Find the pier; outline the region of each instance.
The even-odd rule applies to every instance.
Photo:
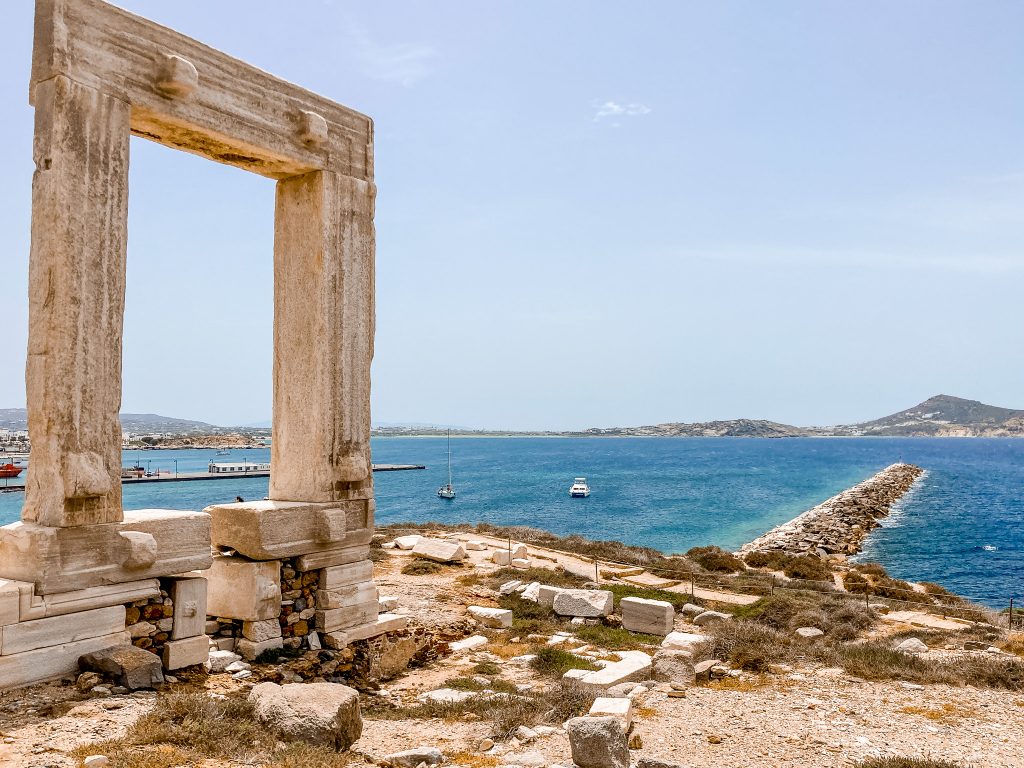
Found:
[[[147,477],[122,477],[122,485],[169,482],[181,482],[211,480],[221,480],[260,477],[269,477],[270,472],[263,470],[251,470],[239,472],[219,472],[213,473],[204,471],[200,472],[163,472]],[[416,464],[374,464],[371,469],[375,472],[383,472],[425,470],[427,466]],[[0,479],[0,492],[7,492],[24,491],[25,487],[24,480],[20,477],[14,482],[6,483]]]

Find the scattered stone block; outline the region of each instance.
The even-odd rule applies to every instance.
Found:
[[[94,671],[111,678],[118,684],[132,690],[148,689],[161,686],[164,682],[160,658],[154,654],[131,645],[126,645],[85,653],[78,660],[79,667],[84,671]]]
[[[630,757],[626,732],[619,718],[615,717],[582,717],[571,719],[564,724],[569,739],[573,763],[580,768],[629,768]]]
[[[245,659],[251,662],[266,651],[274,649],[279,649],[283,647],[283,639],[280,637],[268,639],[260,642],[256,642],[243,638],[237,640],[235,646],[235,651]]]
[[[679,632],[671,632],[666,636],[661,645],[663,649],[692,651],[696,645],[706,640],[706,636],[700,634]]]
[[[449,644],[449,648],[455,653],[463,652],[486,645],[488,640],[485,636],[479,635],[475,635]]]
[[[800,627],[795,630],[795,634],[804,638],[809,639],[822,636],[825,633],[820,629],[813,627]]]
[[[244,638],[253,642],[258,643],[273,639],[282,637],[282,629],[279,620],[275,618],[258,621],[242,621],[241,633]]]
[[[203,577],[192,577],[188,578],[175,578],[171,580],[170,596],[173,602],[174,610],[171,633],[171,639],[176,640],[193,637],[204,634],[207,612],[207,580]]]
[[[704,611],[693,618],[693,623],[698,626],[704,626],[719,621],[729,620],[733,617],[729,614],[713,611]]]
[[[896,646],[896,650],[906,653],[917,654],[926,653],[930,650],[924,642],[917,638],[908,638]]]
[[[614,605],[614,597],[613,592],[602,590],[565,589],[555,596],[553,603],[554,612],[562,616],[581,617],[588,618],[606,616],[611,615]]]
[[[721,660],[715,659],[710,659],[694,664],[695,679],[699,679],[702,675],[710,680],[711,670],[722,664]]]
[[[418,768],[422,764],[429,766],[439,765],[444,762],[444,756],[438,749],[431,747],[417,747],[417,748],[394,753],[387,755],[383,758],[384,763],[389,764],[395,768]]]
[[[467,611],[482,624],[487,627],[494,628],[508,628],[512,626],[513,618],[513,612],[510,610],[479,606],[470,606]]]
[[[620,720],[625,731],[629,730],[632,724],[633,712],[633,700],[627,697],[597,697],[588,712],[588,717],[614,717]]]
[[[499,594],[503,596],[515,593],[519,587],[523,586],[521,581],[517,580],[512,580],[499,585]]]
[[[467,551],[485,551],[489,548],[486,543],[482,541],[472,540],[465,542],[464,546]]]
[[[411,550],[414,556],[442,563],[458,562],[466,558],[466,552],[458,541],[448,541],[422,537]]]
[[[594,671],[587,671],[579,679],[584,684],[604,689],[625,682],[649,679],[651,674],[652,666],[652,657],[641,651],[621,651],[617,653],[619,661],[608,663],[602,668]]]
[[[620,611],[622,618],[622,625],[625,629],[636,632],[665,636],[672,632],[674,623],[675,613],[672,604],[666,601],[645,599],[634,597],[625,597],[620,602]]]
[[[390,613],[397,609],[399,604],[399,598],[391,596],[381,596],[378,600],[378,608],[381,613]]]
[[[472,698],[478,694],[473,692],[448,688],[443,688],[426,692],[418,696],[418,700],[447,704],[459,703]]]
[[[88,755],[83,761],[84,768],[106,768],[109,764],[109,757],[102,755]]]
[[[691,652],[682,650],[661,649],[654,654],[652,661],[652,676],[655,680],[690,685],[695,682],[695,672]]]
[[[510,562],[510,566],[514,568],[525,570],[531,567],[531,562],[529,559],[521,558],[513,558]]]
[[[700,606],[690,603],[685,603],[680,610],[681,614],[693,617],[698,616],[706,611],[706,609]]]
[[[685,765],[677,763],[666,761],[659,758],[646,757],[642,757],[637,760],[636,767],[639,768],[687,768]]]
[[[519,543],[514,545],[511,552],[511,557],[513,560],[518,559],[528,559],[529,557],[528,547],[524,544]]]
[[[213,559],[213,563],[208,572],[208,611],[210,615],[249,621],[257,621],[277,618],[281,611],[280,562],[275,560],[263,562],[249,560],[239,557],[218,556]]]
[[[319,590],[332,590],[356,584],[372,581],[373,577],[373,561],[366,559],[347,564],[320,569]]]
[[[204,635],[173,640],[168,640],[164,645],[162,653],[163,667],[168,670],[175,670],[190,666],[206,663],[210,650],[208,638]]]
[[[412,550],[421,539],[422,537],[418,535],[410,535],[398,537],[393,541],[400,550]]]
[[[394,614],[380,614],[375,621],[345,630],[332,632],[324,632],[321,637],[323,644],[329,649],[339,649],[347,647],[350,643],[378,636],[385,633],[400,631],[408,625],[408,617]]]
[[[537,602],[541,605],[552,607],[555,598],[559,593],[563,591],[563,588],[545,585],[540,585],[538,591]]]
[[[491,554],[491,561],[495,564],[501,566],[506,566],[510,564],[512,557],[507,549],[495,549]]]
[[[223,650],[211,650],[208,656],[207,665],[209,673],[220,673],[225,672],[228,666],[237,661],[241,660],[241,656],[231,651]]]
[[[539,603],[539,594],[541,586],[539,582],[531,582],[520,594],[523,600]]]
[[[271,682],[257,684],[250,692],[249,701],[253,704],[256,717],[263,725],[274,730],[284,740],[334,747],[337,751],[348,749],[362,734],[362,722],[359,710],[359,694],[353,689],[337,683],[311,683],[278,685]]]

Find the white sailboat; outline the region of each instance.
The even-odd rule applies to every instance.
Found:
[[[447,435],[448,439],[448,483],[437,490],[438,497],[448,499],[454,499],[456,494],[452,482],[451,455],[450,428]]]

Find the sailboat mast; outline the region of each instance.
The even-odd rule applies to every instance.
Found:
[[[449,482],[448,484],[450,488],[452,484],[451,456],[450,435],[450,429],[448,429],[448,433],[447,437],[448,441],[448,466]]]

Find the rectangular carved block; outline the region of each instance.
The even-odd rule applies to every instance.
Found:
[[[357,544],[303,555],[297,558],[296,562],[298,570],[306,572],[337,566],[346,565],[367,559],[369,555],[369,540],[372,536],[372,529],[368,529],[365,543]]]
[[[258,621],[275,618],[281,613],[280,561],[253,561],[238,557],[219,556],[213,559],[212,565],[206,575],[208,583],[207,608],[208,615],[250,621]]]
[[[126,646],[132,644],[128,631],[122,631],[117,633],[38,649],[8,656],[0,656],[0,689],[14,688],[45,681],[78,672],[78,659],[83,655],[116,646]]]
[[[214,546],[233,549],[240,554],[256,560],[281,559],[353,544],[367,543],[372,535],[373,501],[365,499],[322,503],[285,502],[268,500],[211,506],[203,510],[212,516],[212,541]]]
[[[351,585],[330,590],[319,589],[316,594],[316,608],[325,611],[332,609],[345,608],[380,600],[377,588],[373,582],[366,583]]]
[[[172,578],[170,593],[174,607],[173,622],[171,636],[172,641],[204,635],[207,612],[207,579],[203,577]]]
[[[135,581],[47,595],[41,598],[45,617],[56,616],[109,606],[126,604],[138,600],[154,597],[160,594],[160,584],[156,578]]]
[[[330,649],[341,649],[353,642],[378,636],[385,633],[399,631],[405,628],[408,623],[408,617],[395,614],[380,614],[376,619],[365,624],[348,629],[324,633],[322,637],[324,644]]]
[[[209,654],[209,639],[205,634],[193,637],[173,640],[169,640],[165,643],[162,655],[163,667],[168,670],[174,670],[205,663]]]
[[[333,632],[376,621],[379,611],[379,607],[376,597],[370,602],[343,608],[316,611],[316,627],[319,632]]]
[[[0,655],[7,656],[56,645],[61,645],[117,633],[124,630],[126,608],[120,605],[60,616],[39,619],[6,626],[0,629]]]
[[[319,590],[330,590],[364,582],[371,581],[373,577],[373,562],[367,559],[344,565],[339,565],[320,569]]]
[[[23,521],[0,527],[0,576],[34,583],[37,595],[76,591],[90,587],[120,583],[208,568],[213,560],[210,545],[210,517],[204,513],[168,510],[136,510],[125,513],[124,522],[66,528],[46,527]]]

